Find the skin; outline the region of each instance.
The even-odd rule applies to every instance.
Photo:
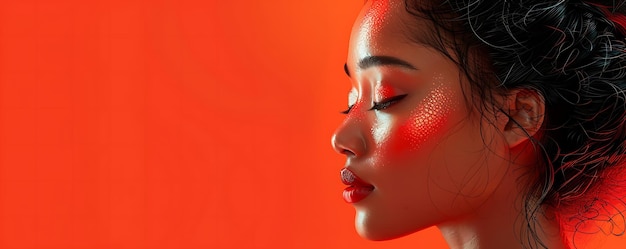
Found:
[[[347,66],[352,85],[348,98],[352,108],[333,136],[332,143],[336,151],[346,156],[346,167],[375,188],[369,196],[353,205],[356,211],[355,224],[357,232],[363,237],[372,240],[385,240],[400,237],[433,226],[438,226],[451,248],[521,248],[520,239],[524,225],[520,216],[523,205],[524,181],[529,169],[534,169],[536,155],[523,128],[534,134],[542,123],[543,103],[541,97],[532,91],[515,90],[500,99],[500,107],[523,127],[519,127],[507,116],[501,113],[479,114],[464,97],[469,88],[458,67],[452,61],[430,47],[413,42],[404,35],[420,36],[428,32],[428,22],[415,19],[406,12],[403,1],[392,0],[367,1],[354,24],[351,34]],[[536,223],[544,228],[539,235],[549,248],[564,248],[556,222],[540,217]],[[406,64],[372,64],[363,68],[362,60],[371,56],[388,56],[403,60]],[[381,102],[400,95],[407,96],[389,104],[384,110],[370,110],[375,102]]]

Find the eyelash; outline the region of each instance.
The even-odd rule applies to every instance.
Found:
[[[373,102],[373,106],[370,110],[383,110],[391,106],[391,105],[407,96],[407,94],[403,94],[405,95],[400,95],[389,98],[384,100],[380,102]],[[350,105],[347,110],[340,112],[347,115],[350,112],[354,105]]]
[[[373,107],[369,110],[383,110],[387,108],[396,102],[402,99],[407,96],[405,93],[404,95],[400,95],[392,97],[391,97],[380,102],[373,102]]]
[[[349,105],[348,107],[349,108],[341,112],[343,114],[348,114],[351,110],[353,108],[354,104],[353,105]]]

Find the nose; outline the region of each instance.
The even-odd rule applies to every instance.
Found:
[[[366,153],[367,148],[365,138],[362,131],[360,126],[362,125],[358,120],[347,118],[336,130],[331,138],[331,142],[334,150],[339,153],[345,155],[349,157],[358,157]]]

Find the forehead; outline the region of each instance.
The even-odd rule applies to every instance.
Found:
[[[414,29],[409,29],[409,21],[411,27],[415,27],[417,20],[408,13],[405,8],[404,0],[369,0],[363,7],[353,26],[350,41],[350,52],[348,60],[353,61],[357,60],[366,56],[375,55],[388,55],[402,53],[402,49],[410,45],[408,37]]]
[[[400,12],[401,8],[403,5],[403,1],[399,0],[372,0],[366,2],[362,9],[360,17],[361,19],[360,26],[367,26],[373,28],[370,30],[374,33],[380,30],[383,26],[389,26],[390,22],[396,18]]]

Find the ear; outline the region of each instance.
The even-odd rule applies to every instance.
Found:
[[[508,121],[503,130],[504,136],[510,148],[512,148],[529,139],[529,137],[534,136],[541,128],[544,120],[545,108],[545,102],[543,96],[535,90],[525,88],[512,90],[507,97],[505,108],[508,108]]]

